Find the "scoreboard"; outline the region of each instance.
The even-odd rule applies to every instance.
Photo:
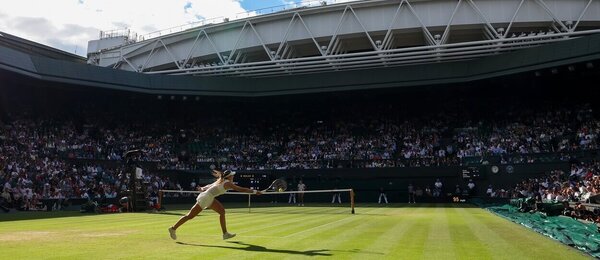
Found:
[[[462,170],[462,171],[461,175],[463,179],[480,179],[483,177],[480,171],[480,167],[478,166],[470,166],[468,167],[464,167]]]
[[[262,173],[238,173],[236,176],[236,182],[240,185],[238,186],[247,187],[251,189],[258,190],[259,190],[267,188],[271,181],[269,180],[271,179],[269,175]]]

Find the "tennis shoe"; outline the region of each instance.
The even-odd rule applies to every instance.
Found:
[[[171,238],[174,240],[178,239],[177,238],[176,234],[176,230],[171,227],[168,230]]]
[[[223,234],[223,240],[227,240],[227,239],[235,237],[236,236],[235,232],[234,234],[227,232]]]

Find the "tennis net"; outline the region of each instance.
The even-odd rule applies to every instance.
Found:
[[[276,192],[265,192],[261,195],[237,192],[228,192],[223,195],[218,197],[219,201],[227,205],[227,209],[239,209],[239,211],[246,211],[250,213],[254,212],[258,213],[265,212],[277,212],[277,208],[286,207],[328,207],[337,210],[332,210],[332,212],[338,212],[342,209],[346,209],[353,214],[355,213],[354,193],[353,189],[332,189],[330,190],[288,191]],[[189,209],[195,202],[196,197],[201,191],[164,190],[160,190],[158,195],[161,208],[167,211]],[[287,210],[291,212],[296,210]]]

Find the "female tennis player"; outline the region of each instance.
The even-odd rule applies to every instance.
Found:
[[[259,191],[237,186],[233,182],[234,171],[226,170],[224,172],[213,170],[213,175],[218,179],[213,183],[200,188],[201,193],[198,195],[196,204],[192,207],[188,213],[180,218],[173,226],[168,229],[171,238],[176,240],[176,230],[184,223],[198,215],[203,209],[210,208],[212,209],[220,215],[220,223],[223,234],[223,240],[235,237],[235,234],[227,232],[225,216],[225,210],[223,205],[215,198],[223,194],[228,190],[233,190],[261,195],[262,193]]]

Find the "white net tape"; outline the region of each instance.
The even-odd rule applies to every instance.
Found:
[[[289,194],[304,194],[317,193],[326,194],[348,192],[350,196],[350,201],[351,213],[354,214],[354,193],[353,189],[331,189],[329,190],[319,190],[297,191],[284,191],[280,192],[276,191],[268,192],[262,192],[263,195],[268,195]],[[185,194],[198,194],[202,191],[195,191],[173,190],[159,190],[159,202],[166,193]],[[256,194],[251,193],[239,192],[235,192],[226,192],[225,195],[244,195],[248,196],[248,207],[250,211],[251,205],[251,197]]]
[[[325,193],[346,192],[350,192],[353,190],[351,189],[333,189],[329,190],[318,190],[298,191],[294,191],[272,192],[262,192],[262,194],[289,194],[310,193]],[[166,193],[193,193],[198,194],[202,192],[200,191],[195,191],[175,190],[160,190],[161,192]],[[251,193],[237,192],[229,192],[229,191],[224,194],[239,195],[255,195]]]

